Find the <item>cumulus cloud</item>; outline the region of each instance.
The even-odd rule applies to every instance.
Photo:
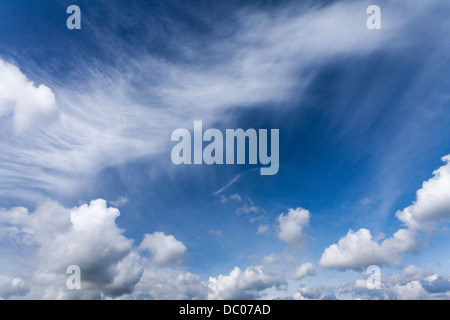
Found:
[[[11,297],[18,297],[26,295],[29,291],[29,287],[25,284],[24,280],[16,277],[12,277],[3,275],[0,275],[0,299],[8,299]]]
[[[347,269],[347,268],[358,269],[372,265],[382,265],[387,264],[394,267],[401,267],[401,258],[398,253],[418,251],[419,246],[414,232],[408,229],[401,229],[395,233],[393,237],[385,240],[380,243],[372,239],[371,231],[363,228],[355,232],[350,229],[346,236],[340,239],[338,244],[334,244],[325,249],[319,262],[320,267],[328,268]]]
[[[53,201],[47,201],[39,206],[32,212],[25,208],[19,207],[8,210],[0,209],[0,221],[1,237],[8,237],[17,243],[17,248],[25,247],[30,269],[20,266],[21,274],[6,273],[0,264],[0,299],[21,298],[44,299],[94,299],[117,298],[140,299],[251,299],[263,298],[270,288],[284,290],[287,284],[283,275],[261,266],[251,266],[242,270],[236,266],[229,274],[210,277],[207,283],[203,282],[198,275],[188,272],[176,266],[161,265],[152,260],[140,255],[132,240],[125,237],[124,231],[117,226],[116,219],[120,214],[119,209],[108,207],[105,200],[100,199],[72,208],[66,208]],[[298,299],[334,299],[338,293],[342,298],[393,299],[450,299],[450,279],[448,275],[440,276],[427,269],[408,265],[401,274],[381,275],[381,290],[368,290],[366,282],[368,274],[363,274],[363,279],[347,282],[336,288],[300,286],[293,298]],[[179,255],[166,255],[162,261],[176,262],[175,256],[180,257],[186,250],[175,237],[156,231],[141,243],[142,248],[158,247],[157,243],[166,248],[177,248]],[[80,265],[82,290],[68,290],[66,286],[67,275],[66,268],[73,264]],[[305,263],[293,273],[294,280],[316,273],[311,263]],[[392,244],[382,242],[374,251],[396,246]],[[266,262],[277,260],[279,255],[267,256]],[[366,241],[372,241],[368,234],[358,234],[358,237],[367,237]]]
[[[450,276],[446,275],[447,276],[440,276],[435,274],[422,281],[422,285],[425,290],[429,293],[438,297],[441,296],[447,296],[448,299],[450,299]]]
[[[44,123],[55,116],[57,112],[57,106],[55,96],[50,88],[42,84],[37,86],[22,73],[19,68],[12,64],[6,62],[0,59],[0,117],[11,115],[14,123],[15,129],[20,132],[26,129],[30,126]]]
[[[417,199],[412,205],[396,213],[397,218],[406,225],[406,228],[401,228],[391,237],[381,242],[372,239],[371,231],[363,228],[355,232],[350,229],[345,237],[341,238],[337,244],[333,244],[325,249],[319,262],[320,266],[326,268],[349,269],[359,269],[373,264],[401,267],[401,253],[419,252],[421,245],[419,240],[420,230],[430,231],[439,222],[445,223],[449,221],[450,215],[450,163],[447,164],[434,171],[434,177],[423,183],[422,188],[417,191]],[[442,158],[443,161],[450,162],[450,161],[450,155]]]
[[[419,280],[423,278],[428,278],[428,277],[433,275],[433,272],[427,268],[414,266],[415,265],[410,265],[403,269],[401,274],[393,274],[388,277],[388,283],[397,285],[397,284],[401,285],[405,285],[409,282]]]
[[[124,231],[115,223],[120,214],[118,209],[108,206],[105,200],[99,199],[73,208],[66,208],[54,201],[47,201],[38,206],[34,213],[23,207],[8,209],[0,209],[0,236],[2,240],[15,241],[19,256],[22,251],[26,256],[19,258],[21,276],[8,277],[0,275],[0,297],[5,299],[18,296],[36,299],[95,299],[124,297],[142,298],[182,297],[206,298],[206,285],[200,281],[198,276],[183,271],[164,267],[168,264],[176,264],[181,262],[187,248],[173,236],[158,232],[146,234],[139,248],[153,253],[153,260],[140,255],[132,239],[125,237]],[[69,290],[66,286],[67,276],[67,266],[78,265],[81,272],[81,290]],[[8,262],[12,263],[19,257],[14,257]],[[4,272],[0,265],[0,273]],[[138,290],[134,289],[139,284]]]
[[[144,269],[144,272],[139,282],[136,286],[134,292],[124,298],[141,299],[172,300],[181,300],[192,299],[192,300],[207,299],[208,287],[203,281],[201,281],[199,276],[186,271],[169,268],[163,268],[146,265]]]
[[[304,285],[297,287],[297,292],[293,295],[293,299],[298,300],[335,300],[336,298],[332,288],[324,287],[309,287]]]
[[[307,263],[303,264],[299,267],[291,274],[291,278],[295,280],[300,280],[308,276],[316,275],[316,272],[314,266],[310,263]]]
[[[447,276],[439,276],[435,274],[429,275],[430,271],[428,270],[424,276],[417,276],[409,281],[404,281],[396,283],[396,276],[392,277],[387,281],[390,281],[390,287],[396,299],[403,300],[433,299],[441,299],[446,300],[450,299],[450,278]]]
[[[139,265],[139,258],[132,250],[133,241],[125,237],[122,230],[116,225],[115,220],[120,214],[119,209],[107,207],[105,200],[99,199],[72,209],[67,209],[55,202],[48,201],[39,206],[32,214],[26,208],[15,208],[9,211],[1,211],[0,220],[3,228],[14,226],[15,238],[21,242],[36,248],[34,256],[36,260],[36,268],[31,275],[31,282],[47,288],[44,298],[62,298],[80,294],[80,292],[66,290],[65,286],[67,266],[77,265],[81,268],[85,298],[95,298],[104,295],[114,296],[129,292],[130,293],[142,274],[142,269]]]
[[[186,246],[181,242],[177,240],[171,235],[167,235],[162,232],[156,232],[152,234],[146,234],[142,242],[139,247],[142,250],[147,250],[151,252],[153,256],[153,261],[158,265],[162,266],[170,264],[181,264],[184,260],[184,256],[187,250]]]
[[[128,199],[129,198],[125,197],[122,196],[117,199],[112,201],[109,201],[110,204],[115,207],[119,207],[128,203]]]
[[[288,214],[280,214],[277,220],[279,224],[279,231],[278,236],[279,238],[292,246],[298,246],[304,243],[306,239],[304,232],[304,228],[309,225],[310,216],[310,212],[302,208],[298,208],[296,209],[289,209]]]
[[[267,256],[263,257],[263,264],[271,264],[276,263],[280,261],[280,256],[278,254],[274,254],[274,253]]]
[[[267,232],[269,228],[269,226],[267,225],[259,225],[257,230],[257,234],[263,234]]]
[[[229,275],[220,275],[217,277],[210,277],[208,285],[209,290],[208,295],[208,299],[217,300],[250,299],[260,298],[264,290],[274,287],[281,289],[285,284],[284,278],[275,272],[267,269],[262,266],[251,266],[243,271],[240,268],[236,267],[231,271]]]
[[[362,273],[360,279],[349,281],[345,281],[336,286],[323,286],[313,287],[301,285],[297,288],[297,292],[293,294],[292,298],[298,300],[332,300],[336,299],[393,300],[414,300],[437,299],[450,299],[450,279],[448,275],[440,276],[436,274],[427,268],[411,265],[403,269],[401,273],[381,274],[380,281],[381,285],[380,289],[369,289],[366,283],[371,273]]]
[[[448,163],[437,170],[433,172],[434,177],[423,183],[422,188],[417,191],[416,198],[413,204],[403,210],[396,213],[396,215],[400,221],[404,222],[408,227],[416,229],[428,229],[430,226],[439,222],[447,222],[450,218],[450,154],[442,158],[442,160]]]
[[[427,268],[422,268],[411,265],[403,269],[402,273],[395,273],[387,275],[381,275],[381,289],[369,289],[367,286],[367,278],[369,274],[362,273],[363,278],[355,281],[343,282],[336,290],[342,298],[363,299],[369,299],[384,300],[386,299],[395,300],[450,299],[450,278],[447,276],[439,276]]]
[[[417,300],[424,299],[425,295],[426,295],[426,291],[421,285],[418,281],[412,281],[403,286],[399,285],[396,285],[396,286],[392,288],[393,292],[396,294],[398,299],[401,300]]]

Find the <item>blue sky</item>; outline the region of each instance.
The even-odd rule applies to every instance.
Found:
[[[449,55],[449,4],[445,1],[380,1],[382,30],[366,29],[368,1],[17,1],[0,1],[0,208],[0,298],[88,298],[249,299],[270,298],[293,299],[323,298],[449,299],[449,269],[450,167],[446,155],[450,154]],[[280,129],[280,167],[276,176],[259,175],[259,165],[174,165],[171,160],[171,133],[178,128],[193,130],[194,120],[203,121],[203,129]],[[380,265],[382,289],[369,290],[364,285],[368,265]],[[67,267],[73,263],[81,267],[82,290],[66,289]],[[81,8],[81,30],[66,29],[66,8],[74,3]]]

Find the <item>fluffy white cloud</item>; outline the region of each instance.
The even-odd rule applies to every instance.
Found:
[[[268,225],[259,225],[257,230],[257,234],[263,234],[268,231],[269,227]]]
[[[2,275],[0,275],[0,299],[7,299],[11,297],[16,297],[23,296],[28,293],[29,289],[29,287],[25,284],[24,280],[19,278]]]
[[[125,237],[122,230],[117,227],[115,220],[120,215],[119,210],[107,207],[106,201],[99,199],[72,209],[67,209],[52,201],[48,201],[39,206],[33,213],[29,213],[23,208],[15,208],[8,212],[3,211],[0,220],[4,224],[16,226],[16,238],[22,242],[36,247],[35,255],[36,267],[33,271],[31,277],[32,282],[46,288],[44,298],[65,298],[80,294],[80,292],[66,290],[65,283],[67,277],[66,270],[69,265],[77,265],[81,268],[82,281],[84,288],[83,297],[88,298],[100,297],[102,295],[116,296],[131,291],[143,272],[139,264],[139,258],[132,250],[133,241]]]
[[[187,250],[186,246],[181,242],[177,240],[171,235],[166,235],[162,232],[156,232],[152,234],[146,234],[142,242],[139,247],[142,250],[146,250],[150,251],[153,255],[153,261],[157,264],[161,266],[172,264],[181,264],[184,260],[184,256]]]
[[[381,274],[381,289],[371,289],[367,287],[366,279],[370,274],[362,273],[363,279],[342,283],[336,290],[342,298],[349,299],[394,299],[401,300],[434,299],[450,299],[450,278],[447,276],[438,276],[431,271],[425,268],[421,268],[414,266],[407,266],[401,273],[397,273],[386,275]]]
[[[293,299],[296,300],[335,300],[336,298],[332,288],[324,287],[309,287],[304,285],[297,287],[297,292],[293,295]]]
[[[427,293],[426,291],[421,285],[418,281],[413,281],[411,282],[410,282],[405,285],[397,285],[392,288],[392,291],[396,294],[398,299],[401,300],[417,300],[424,299]]]
[[[27,78],[17,67],[0,59],[0,116],[7,116],[11,114],[13,118],[15,129],[19,132],[35,124],[41,124],[55,116],[58,108],[56,103],[55,96],[50,88],[42,84],[36,87],[34,83]]]
[[[441,276],[435,274],[431,276],[430,276],[421,282],[422,285],[427,292],[437,298],[440,297],[447,297],[447,299],[450,299],[450,277],[449,275]]]
[[[401,221],[406,224],[406,228],[399,229],[393,236],[380,243],[372,238],[371,232],[364,228],[354,232],[350,229],[345,237],[341,238],[337,244],[333,244],[325,249],[319,262],[320,267],[343,269],[351,268],[356,269],[369,266],[373,264],[380,265],[389,265],[395,267],[401,267],[401,253],[412,252],[418,252],[420,248],[419,235],[419,230],[424,230],[429,231],[436,226],[438,222],[447,223],[450,218],[450,155],[442,158],[447,164],[434,171],[434,177],[423,183],[422,188],[417,191],[417,199],[412,205],[396,213],[397,218]]]
[[[169,263],[180,263],[187,248],[172,236],[159,232],[146,235],[140,247],[154,253],[153,261],[140,256],[138,251],[133,245],[133,240],[124,236],[124,231],[117,226],[116,221],[120,214],[119,209],[108,207],[105,200],[99,199],[68,210],[54,201],[47,201],[39,206],[31,213],[25,208],[19,207],[8,210],[0,209],[0,236],[2,240],[15,241],[15,248],[26,256],[21,257],[13,256],[8,265],[8,272],[11,273],[11,264],[18,263],[21,278],[0,276],[0,298],[8,298],[23,295],[27,298],[40,299],[92,299],[125,297],[142,298],[206,298],[206,285],[199,280],[198,276],[182,271],[161,267]],[[65,286],[68,276],[66,272],[69,265],[79,265],[81,273],[81,290],[70,290]],[[0,273],[5,273],[2,267],[0,264]],[[139,284],[138,290],[134,289]]]
[[[398,285],[396,284],[402,285],[406,284],[409,282],[419,280],[423,278],[426,278],[433,275],[433,272],[425,268],[418,267],[413,265],[410,265],[403,269],[403,270],[401,274],[393,274],[388,277],[388,285],[391,284]]]
[[[232,270],[229,275],[220,275],[217,277],[210,277],[208,285],[209,290],[208,295],[208,299],[216,300],[243,299],[255,299],[260,297],[263,291],[271,287],[282,288],[285,284],[284,278],[276,273],[261,266],[251,266],[243,271],[237,267]]]
[[[305,285],[298,286],[296,293],[291,298],[299,300],[322,299],[320,300],[341,299],[387,300],[418,299],[442,299],[446,300],[450,298],[450,277],[446,276],[439,276],[427,269],[409,265],[401,273],[387,274],[381,274],[381,289],[369,289],[367,285],[368,278],[371,274],[365,272],[361,274],[361,279],[350,281],[346,281],[334,287],[327,287],[323,286],[315,287],[309,287]]]
[[[359,229],[356,233],[350,230],[345,237],[339,240],[338,244],[333,244],[325,249],[319,262],[319,265],[324,268],[332,268],[334,267],[343,269],[346,268],[359,268],[379,262],[381,258],[384,262],[384,257],[379,252],[379,244],[373,241],[370,231],[366,229]]]
[[[195,300],[207,298],[208,288],[206,284],[200,280],[199,276],[188,272],[170,268],[163,268],[146,265],[141,279],[138,284],[137,284],[133,293],[125,298],[141,299],[174,300],[182,300],[191,299]]]
[[[282,214],[278,217],[279,229],[278,237],[292,246],[297,246],[303,244],[306,238],[303,232],[305,227],[309,225],[310,215],[309,211],[302,208],[298,208],[296,209],[290,209],[286,215]]]
[[[415,232],[409,229],[400,229],[392,237],[387,239],[380,243],[372,239],[371,231],[363,228],[355,232],[350,229],[346,236],[340,239],[338,244],[334,244],[325,249],[319,262],[320,267],[328,268],[347,269],[347,268],[358,269],[372,265],[380,265],[387,264],[394,267],[401,267],[401,260],[400,253],[417,251],[419,247],[416,237]]]
[[[119,207],[128,203],[128,199],[129,198],[125,197],[122,196],[117,199],[112,201],[109,201],[110,204],[115,207]]]
[[[263,264],[271,264],[276,263],[280,261],[280,256],[278,254],[274,254],[274,253],[268,256],[264,256],[263,259]]]
[[[397,212],[396,215],[401,221],[411,228],[422,229],[428,229],[433,224],[439,222],[447,222],[450,218],[450,154],[442,158],[442,160],[448,163],[437,170],[433,172],[434,177],[429,180],[424,182],[421,189],[418,190],[416,196],[416,201],[410,206],[401,211]]]
[[[300,280],[306,277],[307,276],[311,276],[316,274],[316,272],[313,265],[310,263],[307,263],[303,264],[299,267],[291,274],[291,278],[295,280]]]
[[[350,281],[346,281],[334,287],[326,287],[322,286],[316,287],[309,287],[305,285],[298,286],[296,293],[291,298],[299,300],[322,299],[320,300],[341,299],[388,300],[421,299],[442,299],[446,300],[450,298],[450,276],[438,276],[428,269],[411,265],[403,269],[401,273],[385,274],[381,274],[381,289],[369,289],[367,285],[367,280],[371,274],[365,272],[361,274],[361,279]]]

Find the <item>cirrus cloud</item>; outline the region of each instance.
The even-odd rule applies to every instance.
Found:
[[[107,206],[106,200],[98,199],[74,208],[66,208],[54,201],[45,201],[32,212],[22,206],[10,209],[0,209],[0,236],[2,240],[9,241],[18,251],[12,257],[1,257],[20,264],[16,265],[19,274],[6,277],[5,272],[12,273],[11,264],[9,270],[2,270],[0,265],[0,298],[22,297],[35,299],[95,299],[128,297],[174,297],[178,286],[186,288],[185,297],[206,297],[205,286],[196,275],[165,267],[169,264],[180,263],[187,248],[173,236],[158,232],[147,234],[140,246],[136,248],[132,239],[126,237],[123,230],[115,223],[120,214],[120,210]],[[70,290],[66,287],[67,269],[71,265],[80,266],[82,290]],[[163,287],[168,283],[160,281],[164,273],[174,276],[172,289]],[[152,261],[139,254],[138,248],[155,252]],[[139,282],[139,288],[134,289]]]

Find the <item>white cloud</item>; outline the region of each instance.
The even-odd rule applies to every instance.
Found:
[[[360,204],[365,206],[366,205],[372,204],[373,202],[370,198],[366,197],[360,200]]]
[[[360,11],[365,9],[360,6],[347,3],[339,3],[322,7],[289,7],[269,12],[242,10],[237,15],[237,21],[241,28],[238,36],[230,41],[215,43],[210,49],[215,55],[225,51],[234,53],[220,65],[209,68],[202,66],[193,69],[187,68],[174,71],[172,75],[179,85],[163,89],[163,93],[167,96],[171,105],[185,104],[190,105],[207,105],[213,108],[228,106],[248,106],[262,102],[278,102],[287,99],[295,87],[297,92],[303,88],[299,83],[298,78],[302,71],[313,64],[326,61],[337,55],[366,53],[377,49],[382,45],[389,47],[389,39],[397,34],[394,30],[381,36],[372,36],[368,42],[364,16]],[[302,80],[304,84],[308,83],[308,79],[304,74]]]
[[[319,287],[316,288],[303,285],[297,288],[297,292],[293,295],[293,299],[296,300],[316,300],[321,299],[328,300],[335,299],[334,295],[327,295],[328,289],[329,288]]]
[[[296,293],[291,298],[299,300],[322,299],[320,300],[339,299],[387,300],[420,299],[441,299],[448,300],[450,297],[450,276],[439,276],[426,268],[411,265],[403,269],[401,273],[385,274],[382,272],[380,281],[381,285],[381,289],[369,289],[367,285],[367,278],[372,275],[365,272],[361,274],[361,278],[356,280],[349,281],[345,281],[336,286],[330,287],[321,286],[315,287],[311,287],[304,285],[299,286]]]
[[[217,277],[210,277],[208,285],[209,288],[208,299],[214,300],[255,299],[260,297],[264,290],[274,287],[281,288],[285,285],[285,283],[282,277],[276,273],[261,266],[251,266],[243,271],[237,267],[232,270],[229,275],[220,275]]]
[[[409,282],[419,280],[423,278],[426,278],[434,274],[433,273],[433,272],[425,268],[418,267],[413,265],[410,265],[403,269],[401,274],[393,274],[389,276],[389,283],[391,283],[403,285]]]
[[[142,250],[146,250],[150,251],[153,255],[153,261],[158,265],[162,266],[172,264],[179,264],[183,263],[185,254],[187,250],[186,246],[181,242],[177,240],[171,235],[166,235],[162,232],[155,232],[152,234],[146,234],[142,242],[139,247]]]
[[[112,205],[112,206],[117,207],[124,205],[128,203],[128,198],[126,197],[121,196],[121,198],[120,196],[117,200],[111,201],[108,202]]]
[[[334,244],[325,249],[319,262],[320,266],[326,268],[349,269],[358,269],[372,265],[382,265],[387,264],[394,267],[401,267],[401,260],[400,253],[407,252],[417,251],[419,246],[417,242],[415,232],[408,229],[401,229],[396,232],[392,238],[389,238],[380,243],[373,240],[370,231],[364,228],[355,232],[350,229],[346,236],[340,239],[338,244]]]
[[[397,299],[400,300],[415,300],[424,299],[424,298],[427,294],[426,290],[424,289],[418,281],[414,281],[410,282],[405,285],[397,285],[392,288],[392,291],[397,295]]]
[[[264,256],[263,259],[263,265],[270,264],[276,263],[280,261],[280,256],[277,254],[276,254],[273,253],[268,256]]]
[[[304,228],[309,225],[310,215],[309,211],[301,208],[295,209],[289,209],[287,215],[281,214],[280,215],[277,220],[279,224],[279,230],[278,237],[292,246],[298,246],[304,243],[306,239],[304,232]]]
[[[24,280],[16,277],[11,277],[3,275],[0,274],[0,299],[8,299],[12,297],[18,297],[26,295],[29,291],[29,287],[25,284]]]
[[[428,277],[421,281],[421,283],[425,290],[430,294],[436,297],[436,298],[441,297],[445,297],[450,300],[450,277],[449,275],[441,276],[435,274],[433,275]]]
[[[269,228],[269,226],[267,225],[259,225],[258,227],[257,234],[264,234]]]
[[[421,268],[411,265],[403,269],[402,273],[397,273],[386,275],[381,275],[381,289],[367,289],[366,279],[370,274],[362,273],[363,278],[355,281],[344,282],[337,289],[342,298],[361,299],[388,299],[393,300],[442,299],[446,300],[450,298],[450,278],[436,275],[431,271],[425,268]]]
[[[7,233],[0,233],[2,237],[9,237],[8,232],[13,232],[19,256],[21,251],[25,256],[21,259],[9,259],[10,263],[20,261],[17,274],[10,273],[14,266],[8,265],[9,271],[5,273],[4,265],[0,265],[0,298],[63,299],[100,299],[115,298],[138,299],[254,299],[270,296],[271,290],[284,290],[286,285],[283,275],[260,266],[252,266],[242,270],[236,267],[229,274],[210,277],[207,284],[201,281],[200,277],[177,267],[165,267],[139,255],[131,239],[126,238],[115,222],[120,213],[117,209],[107,207],[106,201],[100,199],[68,210],[52,200],[41,204],[32,214],[25,208],[14,208],[10,210],[0,210],[0,228]],[[446,276],[439,276],[424,268],[409,266],[400,274],[382,275],[382,290],[369,290],[366,285],[367,274],[363,273],[363,279],[345,283],[335,289],[344,297],[386,299],[448,299],[450,290],[450,278]],[[320,287],[314,288],[301,286],[293,297],[297,299],[334,299],[333,289]],[[65,285],[67,280],[66,267],[75,263],[81,267],[82,290],[68,290]],[[159,239],[162,247],[181,247],[178,240],[163,233],[155,232],[152,236],[152,245],[158,246],[153,242]],[[297,270],[295,278],[314,274],[313,265],[306,263]],[[397,239],[402,245],[406,242],[401,236],[390,238],[387,244],[380,243],[379,248],[403,248],[392,239]],[[267,257],[266,262],[277,260],[278,254]]]
[[[66,270],[69,265],[77,265],[81,268],[83,284],[87,289],[85,293],[92,297],[103,294],[113,296],[120,295],[132,291],[133,287],[139,280],[143,270],[139,265],[139,258],[133,251],[132,247],[133,241],[125,237],[122,230],[117,227],[115,220],[120,214],[119,210],[107,206],[106,201],[99,199],[72,209],[66,209],[53,202],[48,202],[42,205],[33,213],[29,215],[22,226],[23,233],[29,233],[32,239],[38,246],[36,256],[39,268],[33,272],[33,281],[44,286],[50,284],[56,286],[53,292],[46,292],[46,298],[52,298],[61,297],[61,285],[65,285]]]
[[[221,236],[223,235],[222,231],[218,230],[211,229],[208,231],[208,235],[209,234],[217,236]]]
[[[300,280],[306,277],[307,276],[311,276],[316,274],[316,272],[313,265],[310,263],[307,263],[303,264],[299,267],[291,274],[291,278],[295,280]]]
[[[130,69],[123,72],[104,71],[112,77],[85,79],[92,91],[63,88],[36,87],[17,69],[2,62],[5,72],[10,72],[25,93],[23,97],[3,91],[0,95],[0,111],[2,131],[0,135],[0,179],[3,183],[0,194],[18,196],[23,189],[42,189],[54,192],[71,192],[74,186],[86,185],[89,177],[105,167],[116,166],[141,157],[150,157],[164,150],[167,130],[192,123],[193,117],[201,115],[204,120],[217,121],[229,107],[244,106],[270,101],[281,101],[291,96],[292,88],[300,82],[308,84],[307,78],[297,78],[314,63],[324,62],[337,55],[367,53],[395,42],[396,32],[382,33],[389,36],[367,38],[364,21],[351,19],[359,10],[359,5],[337,4],[312,9],[305,14],[298,14],[289,8],[271,13],[242,13],[236,39],[214,44],[219,61],[216,65],[198,63],[194,65],[175,64],[150,57],[132,59],[122,52]],[[83,263],[82,270],[88,270],[85,284],[91,290],[90,296],[117,296],[130,290],[142,271],[140,258],[133,248],[131,239],[127,239],[114,222],[119,212],[99,202],[67,210],[54,202],[47,202],[31,214],[24,207],[0,212],[3,234],[11,235],[21,243],[37,247],[36,257],[39,265],[30,280],[42,287],[53,284],[45,293],[45,297],[65,297],[69,294],[58,285],[65,283],[64,265],[75,260]],[[376,253],[387,252],[397,259],[397,253],[414,248],[412,234],[406,228],[384,244],[372,241],[370,233],[367,243]],[[136,96],[130,95],[133,79],[141,68],[142,74],[161,75],[162,82],[140,81],[151,89],[145,92],[146,102],[142,103]],[[44,130],[37,130],[25,138],[13,135],[8,126],[8,113],[11,113],[16,130],[39,128],[33,125],[53,117],[56,111],[54,92],[58,95],[59,117]],[[286,223],[283,233],[280,226],[280,239],[296,244],[303,241],[303,223]],[[414,209],[410,220],[406,214],[401,215],[403,221],[411,225],[419,221],[436,221],[446,216],[436,211],[430,215],[421,215],[421,205]],[[352,244],[343,244],[336,254],[343,261],[351,261],[347,254],[356,254]],[[236,289],[231,291],[258,297],[259,290],[254,291],[250,289]],[[238,271],[220,279],[245,278],[243,270]],[[181,276],[181,283],[197,283],[192,276]],[[175,257],[180,257],[186,250],[177,244]],[[10,88],[3,78],[0,88]],[[253,283],[244,279],[235,283]],[[34,285],[32,293],[39,296]],[[226,293],[218,289],[213,292]]]
[[[242,201],[242,198],[239,194],[235,193],[231,195],[230,194],[229,199],[237,201],[240,201],[238,202]]]
[[[416,200],[414,203],[403,210],[396,213],[396,216],[410,228],[423,229],[428,229],[433,224],[440,222],[447,222],[450,218],[450,154],[442,158],[442,160],[448,163],[433,172],[434,177],[423,183],[422,188],[417,191]]]
[[[434,177],[423,183],[422,188],[417,191],[417,199],[412,205],[396,213],[397,218],[401,221],[406,224],[406,228],[399,229],[392,237],[386,239],[380,243],[372,238],[371,232],[364,228],[354,232],[350,230],[347,235],[339,240],[338,244],[334,244],[325,249],[319,262],[320,267],[343,269],[351,268],[356,269],[369,266],[373,264],[380,265],[389,265],[395,267],[401,267],[401,253],[416,252],[420,251],[419,230],[431,231],[433,227],[437,226],[438,222],[445,223],[449,221],[450,215],[450,163],[448,163],[434,172]],[[450,162],[450,156],[449,155],[442,158],[443,161]]]
[[[251,216],[252,214],[256,214],[262,211],[262,209],[252,204],[250,199],[250,204],[244,204],[238,208],[236,210],[236,214],[240,216]]]
[[[13,277],[0,276],[0,298],[8,298],[18,296],[35,299],[90,299],[128,297],[186,297],[206,297],[206,285],[199,280],[198,276],[164,267],[167,263],[180,263],[187,248],[172,236],[159,232],[146,235],[140,247],[154,253],[153,261],[140,256],[138,250],[133,245],[133,240],[124,236],[124,231],[117,226],[116,221],[120,214],[118,209],[107,206],[106,200],[98,199],[71,209],[65,208],[53,201],[47,201],[38,206],[32,214],[26,208],[20,207],[8,210],[0,209],[0,236],[16,242],[15,247],[18,252],[8,260],[8,273],[15,268],[10,264],[19,263],[16,268],[20,274]],[[66,286],[67,275],[66,270],[69,265],[79,265],[81,272],[81,290],[68,290]],[[0,264],[0,274],[5,271]],[[139,291],[134,289],[139,283]],[[176,293],[177,288],[182,291]]]
[[[242,201],[242,197],[239,194],[235,193],[228,196],[226,196],[222,194],[219,195],[219,202],[223,204],[224,204],[231,200],[238,202],[240,202]]]
[[[180,300],[193,299],[195,300],[207,298],[208,288],[206,284],[200,280],[199,276],[191,273],[169,268],[152,267],[151,265],[147,265],[142,276],[133,293],[125,298],[142,299],[173,300]]]
[[[42,124],[55,117],[58,108],[56,103],[55,96],[51,89],[44,85],[37,86],[31,81],[15,66],[0,59],[0,116],[7,116],[11,114],[13,119],[16,131],[20,132],[33,125]]]

